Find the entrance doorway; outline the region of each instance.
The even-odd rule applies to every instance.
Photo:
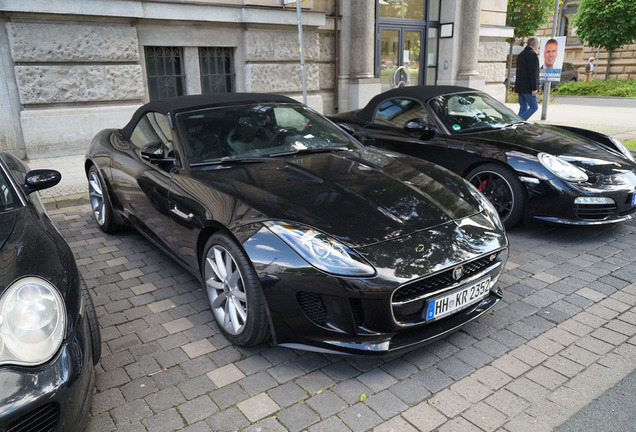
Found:
[[[395,28],[380,26],[380,76],[383,91],[396,87],[415,85],[421,84],[422,47],[426,45],[423,36],[423,31],[418,29],[399,28]]]

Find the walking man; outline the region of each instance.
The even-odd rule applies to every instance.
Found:
[[[584,80],[584,82],[589,82],[593,80],[594,60],[595,60],[594,56],[589,58],[589,63],[587,64],[585,68],[586,76]]]
[[[539,60],[537,55],[537,51],[539,46],[539,39],[535,37],[530,37],[524,50],[517,56],[515,90],[518,94],[520,109],[518,115],[526,121],[538,108],[538,103],[537,94],[539,86]]]

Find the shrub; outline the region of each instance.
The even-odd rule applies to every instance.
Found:
[[[562,95],[595,96],[607,96],[630,97],[636,97],[636,80],[624,80],[620,81],[614,80],[604,81],[581,82],[569,82],[558,85],[553,91],[555,94]]]

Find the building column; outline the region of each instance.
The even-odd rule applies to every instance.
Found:
[[[481,0],[463,0],[461,7],[462,22],[461,31],[461,52],[459,60],[459,66],[456,81],[456,85],[480,89],[485,88],[485,78],[481,76],[478,70],[478,60],[481,4]]]
[[[341,68],[339,83],[341,89],[338,106],[340,112],[361,108],[374,96],[381,91],[380,80],[374,77],[375,35],[375,2],[367,0],[353,0],[343,2],[342,16],[341,53],[342,58],[340,62]]]

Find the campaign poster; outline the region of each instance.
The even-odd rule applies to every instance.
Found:
[[[539,56],[540,60],[540,74],[539,79],[543,82],[559,82],[561,74],[564,58],[566,39],[565,35],[560,37],[548,38],[542,38]]]

